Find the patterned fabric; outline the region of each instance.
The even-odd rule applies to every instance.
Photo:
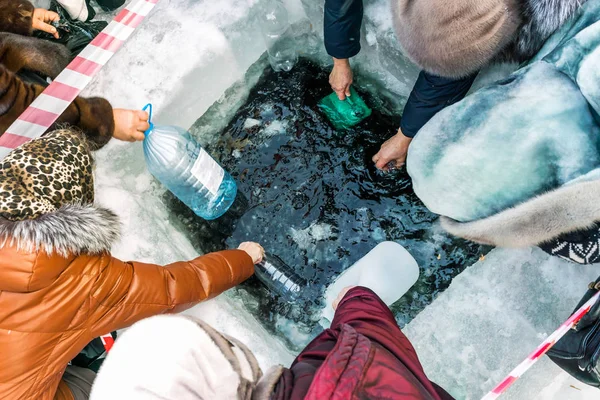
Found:
[[[563,235],[547,243],[541,244],[540,248],[551,255],[563,258],[579,264],[591,264],[600,262],[600,224],[596,223],[593,227],[588,230],[571,233]]]
[[[73,204],[90,204],[94,202],[93,161],[87,142],[83,136],[72,130],[59,130],[50,133],[42,138],[26,143],[12,152],[3,160],[0,170],[0,217],[13,221],[31,220],[55,211],[66,205]]]

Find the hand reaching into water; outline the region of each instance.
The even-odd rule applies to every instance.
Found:
[[[119,140],[124,141],[132,142],[144,140],[144,133],[149,127],[148,119],[149,117],[147,112],[139,110],[114,109],[113,111],[115,126],[113,137]]]
[[[36,8],[33,13],[32,20],[32,27],[34,30],[38,30],[46,32],[52,35],[58,40],[59,36],[57,29],[49,23],[59,21],[60,17],[56,12],[51,11],[41,8]]]
[[[346,96],[350,96],[350,87],[353,82],[353,73],[348,59],[334,59],[334,66],[329,78],[329,82],[332,88],[337,95],[340,100],[345,100]]]
[[[252,259],[254,264],[258,264],[263,261],[264,255],[265,255],[265,251],[262,246],[257,243],[253,242],[245,242],[241,243],[238,249],[246,252]]]
[[[390,171],[390,166],[393,168],[399,168],[405,164],[407,156],[408,149],[411,142],[412,138],[404,136],[401,130],[399,129],[397,134],[385,142],[384,142],[379,151],[372,159],[378,169],[385,171]]]

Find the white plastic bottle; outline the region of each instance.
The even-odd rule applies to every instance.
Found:
[[[270,64],[275,71],[289,71],[294,67],[298,60],[296,39],[295,41],[288,18],[288,13],[283,3],[279,0],[268,0],[264,8],[260,11],[261,15],[260,22],[263,35],[267,48]]]
[[[387,241],[379,244],[337,278],[325,291],[325,306],[322,315],[326,321],[331,322],[334,316],[333,303],[343,289],[349,286],[363,286],[372,290],[389,306],[401,298],[416,282],[419,276],[419,268],[416,261],[405,248],[398,243]]]

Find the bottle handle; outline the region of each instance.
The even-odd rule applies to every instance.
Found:
[[[149,103],[143,107],[142,110],[143,111],[149,110],[148,111],[149,117],[148,119],[149,127],[144,133],[144,134],[146,138],[149,134],[154,128],[154,124],[152,123],[153,107],[151,103]]]

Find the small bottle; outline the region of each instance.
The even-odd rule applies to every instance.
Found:
[[[283,297],[289,301],[294,301],[307,286],[307,281],[301,277],[278,257],[267,253],[261,263],[256,266],[255,273],[258,279],[272,292]]]
[[[221,217],[230,207],[237,196],[237,186],[234,180],[192,137],[186,130],[173,126],[156,126],[150,122],[150,128],[145,133],[145,138],[143,143],[145,159],[150,172],[156,178],[176,196],[199,216],[207,220],[211,220]],[[143,109],[150,108],[150,120],[152,113],[151,104]]]
[[[279,0],[269,0],[264,8],[261,12],[261,28],[266,45],[270,64],[275,71],[290,71],[298,61],[297,46],[288,18],[288,13],[283,3]]]

